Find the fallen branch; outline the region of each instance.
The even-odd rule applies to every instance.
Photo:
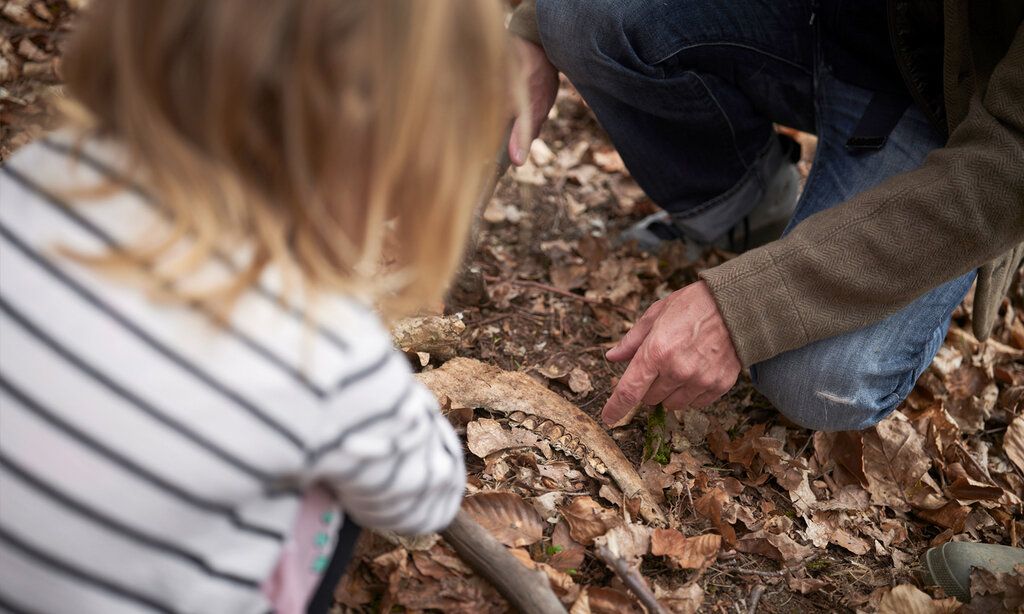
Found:
[[[566,614],[566,610],[551,589],[547,574],[539,570],[530,570],[521,563],[499,542],[464,511],[460,511],[455,519],[441,535],[445,540],[471,568],[487,580],[506,598],[516,611],[532,614]]]
[[[548,389],[523,373],[505,371],[473,359],[455,358],[437,369],[416,375],[443,404],[446,398],[450,400],[453,407],[479,407],[504,414],[520,426],[536,432],[550,441],[553,446],[581,460],[600,473],[608,473],[626,497],[640,499],[640,516],[649,523],[663,527],[667,521],[664,513],[640,477],[636,469],[606,432],[591,417],[556,393]]]
[[[641,602],[649,614],[670,614],[658,601],[637,568],[629,564],[627,560],[614,554],[607,545],[601,545],[596,550],[597,555],[619,578],[623,583]]]
[[[443,361],[454,357],[462,334],[465,330],[466,326],[462,319],[456,316],[426,316],[403,319],[394,324],[391,332],[394,345],[404,352],[421,352],[428,353]]]

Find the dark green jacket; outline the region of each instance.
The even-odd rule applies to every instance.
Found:
[[[806,344],[868,325],[889,316],[929,290],[974,269],[980,269],[974,298],[973,329],[979,340],[987,337],[1024,252],[1024,0],[889,0],[890,36],[901,72],[916,102],[950,136],[945,146],[932,152],[920,168],[894,177],[836,207],[809,217],[787,236],[702,273],[723,314],[742,363],[749,365]],[[510,26],[513,32],[539,42],[532,1],[519,6]]]

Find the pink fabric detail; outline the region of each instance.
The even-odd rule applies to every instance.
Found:
[[[316,568],[318,557],[325,557],[329,561],[334,549],[341,513],[334,499],[323,488],[311,488],[303,496],[292,532],[283,546],[280,558],[273,572],[260,588],[278,614],[297,614],[305,612],[308,602],[321,579],[323,568]],[[327,542],[319,546],[317,538],[321,533],[327,536]],[[330,514],[331,522],[324,523],[324,514]]]

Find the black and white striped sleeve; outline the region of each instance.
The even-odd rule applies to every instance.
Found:
[[[386,387],[382,385],[375,401],[368,401],[365,392],[341,390],[332,400],[330,411],[343,414],[343,425],[333,437],[314,451],[311,466],[313,477],[334,488],[345,511],[364,527],[389,530],[407,534],[426,533],[442,529],[451,521],[459,507],[465,486],[465,467],[460,443],[450,424],[440,413],[434,396],[415,380],[404,363],[401,370],[394,369]]]

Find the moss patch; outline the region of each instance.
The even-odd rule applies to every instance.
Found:
[[[648,414],[645,436],[643,457],[647,460],[653,460],[662,465],[667,465],[670,459],[671,451],[670,438],[666,424],[666,411],[660,403],[655,409]]]

